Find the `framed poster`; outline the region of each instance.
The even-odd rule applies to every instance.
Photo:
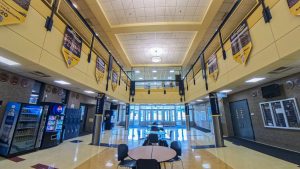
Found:
[[[288,5],[289,9],[292,14],[298,16],[296,15],[300,15],[300,0],[287,0]]]
[[[252,43],[248,25],[246,21],[244,21],[232,34],[230,37],[231,46],[233,58],[235,61],[241,64],[246,64],[247,61],[249,56],[252,49]]]
[[[62,50],[63,56],[68,67],[69,68],[73,67],[79,63],[81,54],[82,44],[82,38],[69,26],[67,26],[65,32],[64,37]]]
[[[218,77],[219,73],[217,58],[217,56],[218,55],[214,54],[208,58],[207,67],[208,65],[209,76],[213,78],[216,81]]]
[[[97,83],[101,83],[99,82],[103,79],[105,72],[105,62],[98,56],[96,60],[96,77]]]
[[[3,25],[17,24],[22,23],[25,21],[30,5],[31,0],[0,0],[0,26]]]
[[[263,118],[264,124],[266,126],[275,126],[274,123],[274,121],[271,108],[269,103],[261,103],[260,106]]]

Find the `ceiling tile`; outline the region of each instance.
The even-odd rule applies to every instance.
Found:
[[[119,38],[119,42],[123,47],[123,49],[134,65],[141,64],[152,64],[152,56],[160,56],[162,60],[161,64],[180,64],[185,56],[197,32],[188,32],[153,32],[143,33],[121,34],[117,34],[118,40]],[[146,20],[155,19],[151,17],[147,17]],[[153,53],[156,49],[159,53]],[[155,18],[159,21],[161,19]]]

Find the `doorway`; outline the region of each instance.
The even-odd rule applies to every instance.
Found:
[[[85,133],[86,120],[88,111],[88,106],[84,104],[80,104],[80,135],[84,133]]]
[[[233,129],[236,137],[237,137],[249,140],[255,140],[253,128],[251,118],[247,100],[239,100],[241,101],[231,102],[230,103],[230,109],[232,121]]]

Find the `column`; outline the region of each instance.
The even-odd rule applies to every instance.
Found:
[[[186,127],[187,131],[190,131],[190,121],[189,106],[187,102],[185,105],[185,109],[186,123]]]
[[[224,143],[223,136],[222,128],[220,116],[221,116],[219,108],[218,101],[217,93],[210,93],[209,96],[211,108],[213,121],[214,128],[215,140],[216,147],[224,147]]]
[[[128,130],[129,128],[129,120],[130,108],[130,104],[126,104],[126,109],[125,122],[125,130]]]
[[[101,135],[102,131],[103,121],[104,105],[106,98],[105,94],[101,93],[100,92],[96,98],[97,99],[96,110],[94,118],[94,125],[92,139],[92,143],[93,145],[97,145],[99,146],[101,142]]]

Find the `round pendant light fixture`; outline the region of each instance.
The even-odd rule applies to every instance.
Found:
[[[157,56],[153,57],[152,58],[152,62],[157,63],[161,62],[161,57]]]

